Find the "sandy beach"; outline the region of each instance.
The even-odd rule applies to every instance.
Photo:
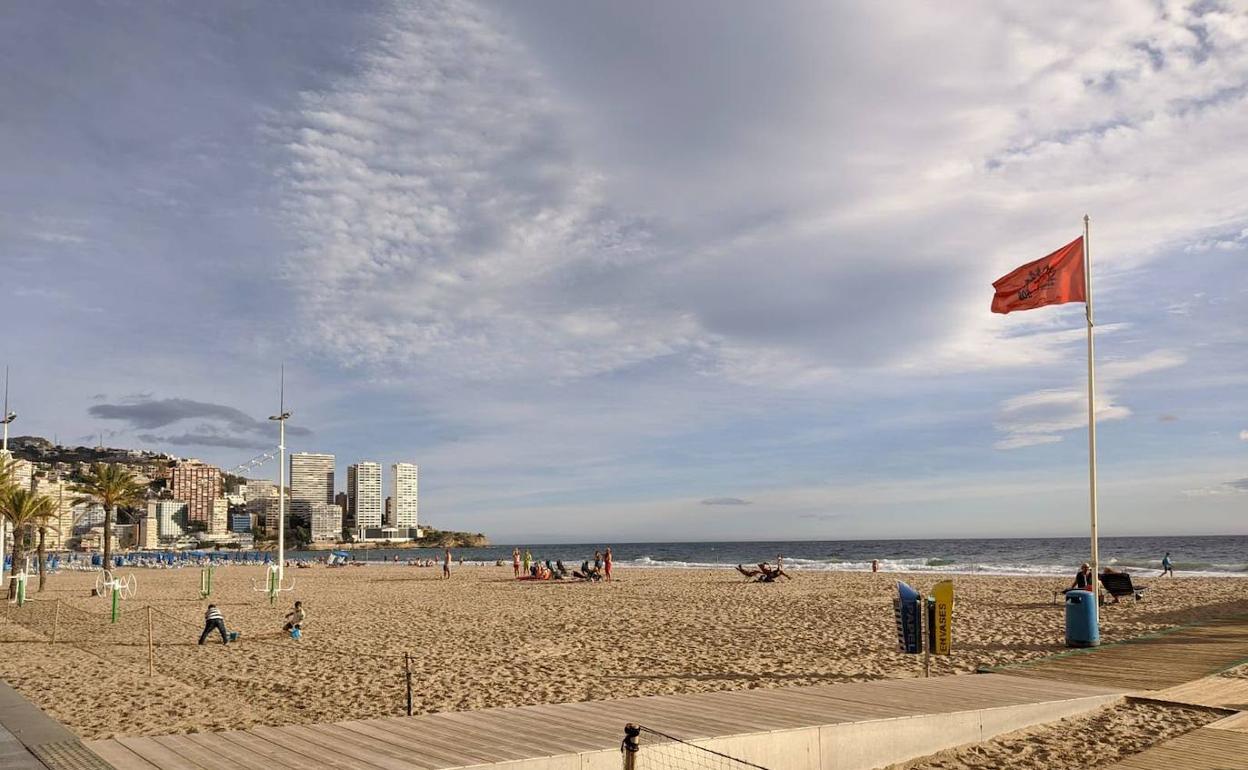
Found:
[[[84,738],[200,731],[396,715],[405,711],[404,653],[410,653],[415,713],[615,698],[636,695],[817,684],[920,675],[920,658],[896,653],[892,600],[899,577],[924,591],[944,575],[797,572],[792,582],[751,585],[729,570],[620,569],[613,584],[514,581],[510,568],[460,566],[446,582],[434,568],[371,565],[366,567],[290,569],[295,587],[272,608],[259,590],[263,569],[233,566],[216,570],[213,599],[240,640],[225,648],[215,636],[203,647],[196,645],[206,604],[198,598],[199,569],[137,570],[138,595],[123,604],[120,623],[109,625],[107,601],[89,596],[94,575],[70,572],[51,577],[48,590],[0,622],[0,676]],[[1063,607],[1052,600],[1062,578],[956,575],[955,655],[934,659],[933,675],[960,673],[1063,650]],[[1244,579],[1179,578],[1142,580],[1151,587],[1145,600],[1108,606],[1102,614],[1102,636],[1108,641],[1247,609]],[[298,598],[309,613],[304,640],[296,643],[281,633],[282,616]],[[148,604],[153,608],[154,676],[148,674]],[[55,625],[58,644],[47,643]]]

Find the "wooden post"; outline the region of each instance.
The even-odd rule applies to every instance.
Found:
[[[623,766],[624,770],[635,770],[637,754],[639,750],[638,739],[641,727],[631,723],[625,725],[625,736],[621,745],[621,751],[623,754]]]
[[[147,605],[147,622],[149,662],[149,678],[154,676],[154,658],[153,635],[153,611],[151,605]]]
[[[406,685],[406,712],[408,716],[413,716],[412,684],[412,679],[410,665],[410,653],[404,652],[404,665]]]
[[[51,637],[50,645],[55,645],[59,624],[59,618],[61,606],[61,601],[58,597],[56,601],[55,607],[54,622]]]

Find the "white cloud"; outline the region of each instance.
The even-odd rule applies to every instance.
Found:
[[[1240,441],[1248,441],[1248,429],[1240,430],[1239,436]]]
[[[996,428],[1006,435],[994,444],[995,448],[1005,450],[1061,441],[1063,433],[1087,426],[1087,386],[1070,388],[1038,390],[1012,397],[1001,403]],[[1181,366],[1186,358],[1174,351],[1160,350],[1137,358],[1104,362],[1097,367],[1096,419],[1097,423],[1125,419],[1131,415],[1131,409],[1117,401],[1126,381],[1143,375]]]

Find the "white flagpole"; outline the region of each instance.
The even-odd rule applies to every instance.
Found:
[[[1099,597],[1099,569],[1096,449],[1095,394],[1094,355],[1094,326],[1092,280],[1089,240],[1089,216],[1085,214],[1083,248],[1085,277],[1087,338],[1088,422],[1090,516],[1091,530],[1090,534],[1091,546],[1092,590],[1095,596]],[[1099,614],[1099,601],[1094,601],[1097,616]]]

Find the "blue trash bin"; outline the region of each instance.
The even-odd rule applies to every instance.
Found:
[[[1099,632],[1094,594],[1090,591],[1076,590],[1066,592],[1065,614],[1066,646],[1077,648],[1095,647],[1099,645]]]

